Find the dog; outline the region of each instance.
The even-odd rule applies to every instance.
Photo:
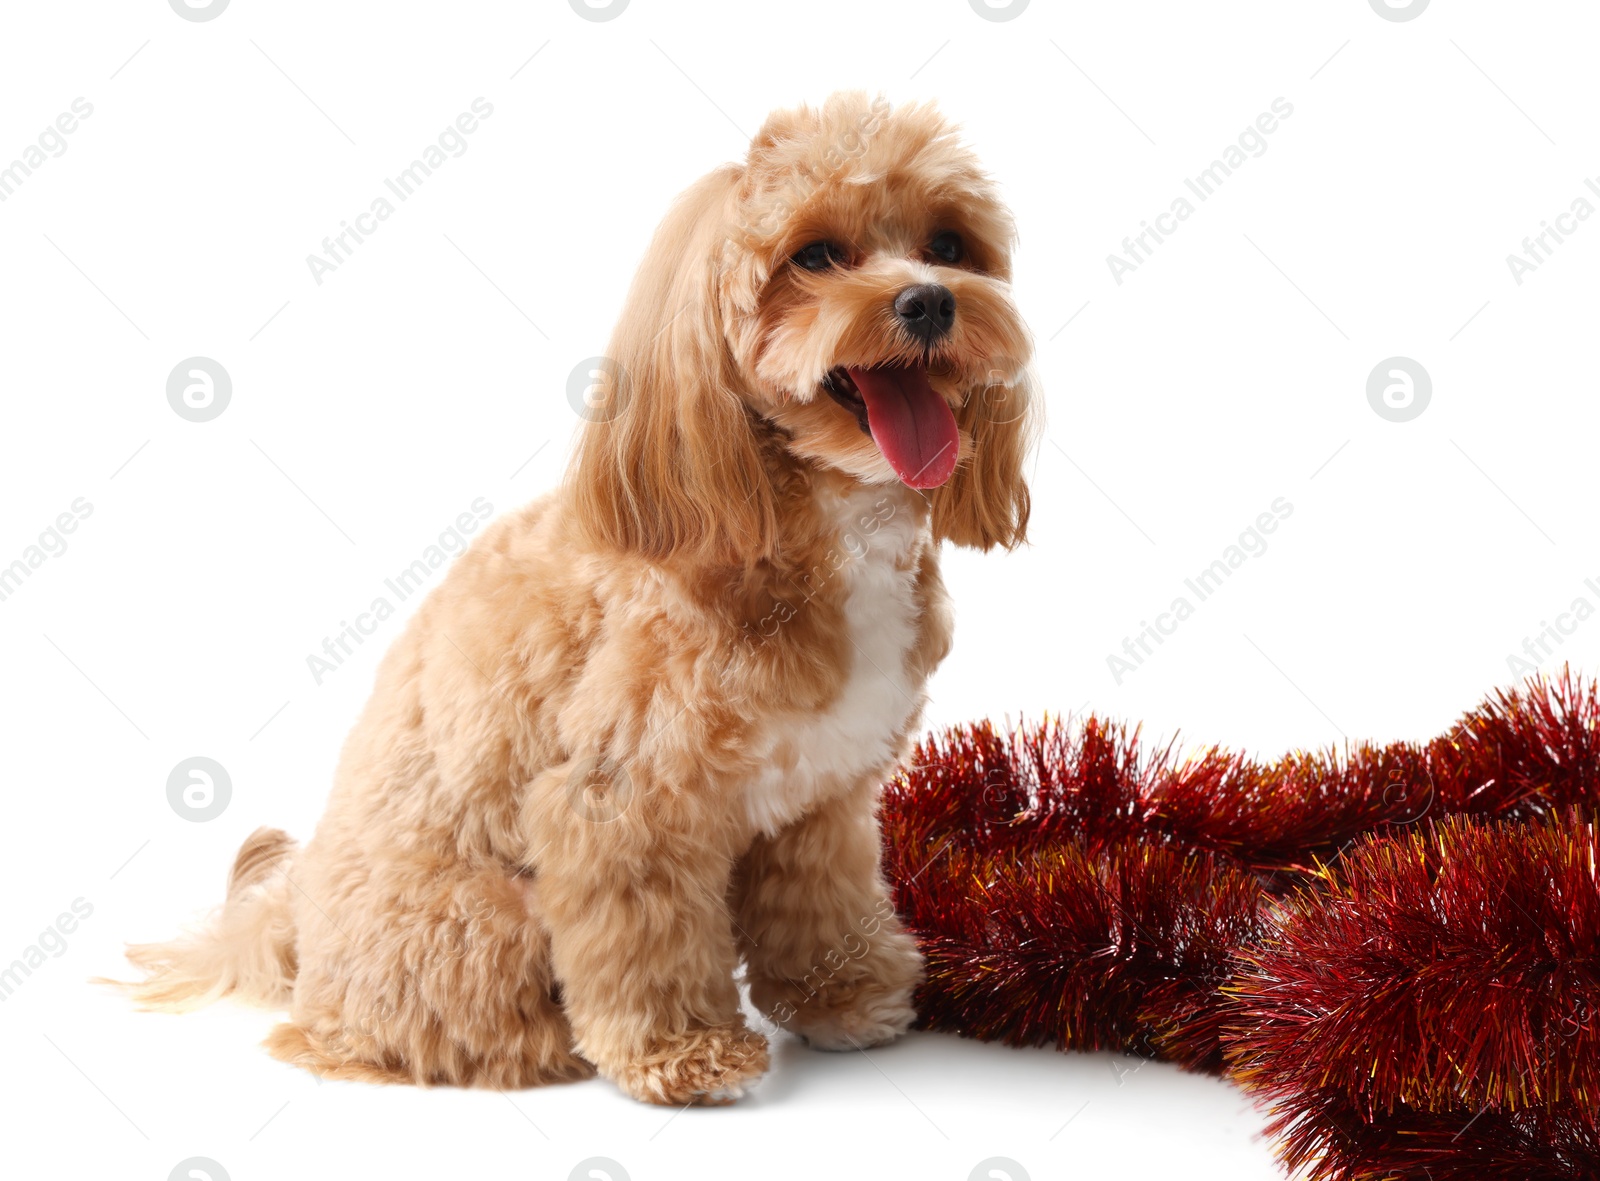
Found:
[[[455,563],[381,663],[372,695],[344,748],[326,813],[304,850],[278,830],[258,829],[239,851],[223,905],[204,929],[168,943],[130,946],[144,1006],[182,1010],[228,995],[290,1012],[266,1041],[271,1054],[330,1078],[517,1088],[601,1074],[641,1101],[675,1105],[734,1101],[768,1069],[767,1039],[743,1017],[738,971],[764,1021],[828,1050],[874,1047],[910,1027],[923,961],[895,915],[881,871],[876,793],[910,747],[931,675],[951,647],[952,614],[937,562],[942,541],[985,550],[1023,543],[1031,508],[1023,471],[1038,406],[1028,334],[1010,292],[1014,223],[975,158],[936,109],[844,94],[769,117],[740,165],[719,167],[680,196],[652,240],[585,406],[572,463],[558,491],[491,525]]]

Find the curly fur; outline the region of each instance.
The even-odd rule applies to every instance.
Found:
[[[149,974],[136,993],[150,1007],[190,1007],[228,994],[290,1010],[267,1044],[274,1055],[334,1078],[517,1087],[601,1073],[642,1101],[730,1102],[767,1069],[766,1039],[740,1016],[739,965],[762,1014],[827,1049],[877,1044],[906,1030],[922,960],[890,907],[879,866],[877,787],[908,748],[932,672],[950,647],[951,617],[937,562],[940,540],[984,548],[1023,541],[1030,507],[1022,473],[1033,406],[1026,369],[1031,343],[1009,295],[1012,225],[983,172],[936,111],[843,95],[769,118],[742,164],[716,170],[685,194],[663,222],[635,281],[607,355],[616,363],[614,415],[584,424],[573,466],[560,490],[495,523],[456,563],[382,662],[375,690],[345,747],[326,814],[304,850],[266,829],[245,843],[223,909],[202,933],[130,952]],[[960,425],[960,463],[947,483],[926,495],[905,486],[853,415],[819,388],[830,368],[921,363]],[[930,348],[909,340],[889,312],[899,290],[932,280],[952,290],[959,310],[949,336]],[[788,260],[802,244],[822,236],[848,245],[851,266],[804,272]],[[968,253],[957,266],[930,259],[925,244],[939,229],[960,231]]]

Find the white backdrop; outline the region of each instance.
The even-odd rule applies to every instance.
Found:
[[[0,47],[0,182],[1,565],[0,608],[8,804],[0,959],[38,965],[0,989],[0,1046],[10,1067],[6,1173],[165,1179],[188,1157],[216,1178],[483,1175],[566,1179],[584,1159],[615,1177],[968,1177],[986,1157],[1016,1178],[1276,1177],[1260,1114],[1224,1084],[1107,1057],[1014,1051],[923,1034],[865,1057],[818,1055],[786,1042],[760,1091],[734,1109],[675,1113],[630,1104],[602,1082],[504,1096],[317,1083],[256,1048],[272,1017],[225,1007],[183,1018],[136,1015],[85,978],[116,969],[122,940],[160,937],[218,897],[235,847],[259,823],[308,835],[377,659],[412,608],[384,584],[466,516],[518,506],[556,483],[577,422],[565,396],[572,367],[602,350],[631,272],[670,196],[742,147],[769,109],[849,86],[941,101],[998,178],[1021,224],[1018,297],[1036,333],[1050,426],[1036,458],[1034,544],[1013,556],[950,555],[958,647],[934,681],[930,723],[1088,708],[1145,723],[1146,733],[1270,752],[1361,739],[1428,738],[1492,688],[1567,659],[1592,675],[1599,657],[1600,557],[1593,526],[1596,383],[1592,351],[1600,178],[1592,50],[1600,19],[1578,0],[1518,10],[1479,0],[1379,11],[1385,1],[1023,5],[984,16],[965,0],[812,0],[801,6],[638,0],[598,21],[560,0],[451,6],[235,0],[183,15],[165,1],[8,5]],[[182,819],[167,802],[168,773],[194,756],[224,767],[232,798],[210,822]],[[197,422],[168,403],[169,374],[211,366],[232,388],[222,413]],[[307,659],[381,596],[397,611],[319,681]],[[403,201],[386,187],[445,132],[439,166]],[[1185,585],[1233,547],[1237,566],[1204,601]],[[371,228],[328,269],[307,264],[347,224]],[[357,220],[387,194],[392,218]]]

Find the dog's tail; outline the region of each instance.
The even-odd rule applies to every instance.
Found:
[[[225,903],[202,928],[167,942],[129,945],[126,953],[131,962],[146,973],[144,980],[127,985],[141,1007],[182,1012],[203,1006],[230,995],[249,1003],[278,1008],[287,1006],[297,967],[296,942],[290,903],[291,884],[288,872],[297,845],[282,831],[262,827],[253,832],[242,845],[231,871]]]

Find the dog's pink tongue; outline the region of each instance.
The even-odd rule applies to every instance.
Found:
[[[865,403],[871,435],[882,453],[905,484],[916,489],[934,488],[948,481],[955,468],[959,449],[959,435],[954,415],[942,397],[932,389],[923,367],[886,366],[869,369],[847,369]]]

